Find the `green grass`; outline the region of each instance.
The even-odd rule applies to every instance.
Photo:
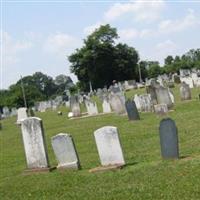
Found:
[[[181,159],[175,161],[171,160],[165,161],[161,159],[160,150],[158,128],[161,118],[157,117],[154,113],[141,113],[141,121],[129,122],[126,116],[119,116],[112,114],[81,119],[71,120],[67,120],[67,109],[63,107],[59,109],[63,111],[63,116],[57,116],[56,112],[50,111],[43,113],[37,113],[36,115],[43,119],[51,167],[57,165],[52,149],[50,141],[51,137],[61,132],[72,134],[74,139],[81,163],[82,169],[78,171],[68,171],[60,172],[56,170],[50,173],[44,174],[37,174],[26,176],[22,175],[23,171],[26,167],[24,152],[20,128],[15,125],[16,118],[10,118],[2,121],[3,129],[0,133],[0,199],[26,200],[29,199],[38,200],[43,199],[47,200],[68,199],[114,200],[119,199],[152,199],[154,200],[167,199],[171,200],[176,199],[200,199],[200,127],[200,102],[197,98],[197,95],[200,91],[196,88],[192,90],[193,100],[181,103],[179,96],[179,86],[173,89],[176,99],[175,111],[169,113],[168,116],[175,120],[178,128],[180,153]],[[94,130],[106,125],[118,126],[123,150],[127,166],[122,170],[113,172],[111,171],[94,174],[88,172],[89,169],[99,166],[100,164],[93,134]],[[142,93],[146,90],[142,89],[127,92],[126,96],[131,97],[136,93]],[[98,106],[101,103],[97,102]]]

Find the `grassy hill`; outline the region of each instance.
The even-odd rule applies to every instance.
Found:
[[[0,132],[0,199],[26,200],[31,199],[35,200],[80,199],[95,200],[138,199],[160,199],[178,200],[181,199],[200,199],[200,113],[200,101],[196,98],[200,90],[196,88],[192,90],[193,100],[181,103],[179,96],[179,86],[173,89],[176,102],[174,110],[167,115],[174,119],[178,128],[180,153],[181,159],[177,160],[162,160],[160,154],[160,149],[158,128],[161,118],[152,113],[140,113],[141,121],[129,122],[127,116],[118,116],[114,114],[105,115],[81,119],[71,120],[67,119],[67,108],[60,108],[63,112],[63,116],[58,116],[56,112],[50,111],[43,113],[35,113],[38,117],[42,118],[47,142],[51,167],[57,165],[52,149],[50,138],[59,133],[69,133],[73,136],[79,156],[82,168],[80,171],[68,171],[60,172],[56,170],[50,173],[42,174],[37,174],[26,176],[22,175],[23,171],[26,167],[21,131],[19,127],[15,125],[16,119],[15,117],[3,120],[2,123],[3,128]],[[119,131],[124,154],[127,165],[121,170],[92,174],[87,171],[90,169],[99,166],[100,164],[93,133],[97,129],[105,125],[117,126]],[[127,97],[131,97],[136,93],[143,93],[145,89],[141,89],[127,92]]]

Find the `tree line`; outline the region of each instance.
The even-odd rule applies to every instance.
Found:
[[[158,61],[154,61],[140,60],[138,51],[134,48],[122,43],[117,43],[119,37],[117,33],[117,29],[112,27],[108,24],[100,27],[84,39],[84,44],[80,49],[76,49],[68,58],[69,62],[71,63],[70,68],[71,72],[77,76],[78,81],[75,87],[70,77],[62,74],[53,79],[52,77],[40,72],[37,72],[32,75],[24,77],[15,84],[11,85],[8,90],[0,90],[0,108],[4,106],[13,107],[17,107],[24,106],[21,84],[23,83],[23,85],[25,92],[28,106],[33,106],[35,101],[41,101],[56,97],[58,95],[63,95],[64,91],[68,89],[73,93],[79,89],[81,91],[89,91],[89,84],[92,84],[93,89],[102,88],[105,86],[110,86],[114,80],[118,81],[133,80],[139,81],[139,68],[141,73],[141,77],[143,81],[147,78],[154,78],[161,74],[179,73],[179,69],[187,69],[196,68],[200,69],[200,49],[192,49],[181,56],[176,56],[174,57],[170,55],[164,59],[164,66],[161,66]]]
[[[59,75],[54,79],[50,76],[47,75],[40,72],[37,72],[32,75],[26,76],[17,81],[17,83],[10,86],[9,89],[5,90],[0,90],[0,108],[5,107],[3,106],[14,107],[23,107],[24,105],[24,101],[22,92],[22,88],[24,88],[25,95],[27,104],[28,104],[28,107],[33,106],[35,102],[47,100],[55,98],[58,95],[63,95],[65,91],[65,90],[70,89],[69,90],[74,87],[74,85],[70,77],[68,76],[62,75],[64,74]]]
[[[142,79],[156,77],[160,74],[168,73],[167,74],[178,72],[182,68],[187,69],[196,68],[200,68],[200,49],[192,50],[181,56],[176,56],[174,57],[170,55],[165,58],[164,66],[161,66],[158,61],[144,61],[139,59],[139,54],[135,48],[131,47],[126,44],[116,42],[119,37],[117,33],[117,29],[112,27],[109,24],[101,26],[97,29],[85,39],[82,48],[78,49],[68,57],[71,64],[71,72],[77,76],[79,81],[78,84],[81,89],[88,91],[89,89],[89,82],[91,82],[94,89],[101,88],[105,86],[109,86],[113,80],[120,81],[134,79],[139,82],[139,68],[141,71],[141,75]]]

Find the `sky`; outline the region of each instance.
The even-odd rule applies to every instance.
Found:
[[[157,60],[162,65],[167,55],[182,55],[191,49],[200,48],[200,0],[193,1],[169,0],[158,0],[150,1],[144,0],[119,1],[99,0],[75,1],[60,0],[56,1],[34,0],[30,1],[16,0],[1,0],[1,37],[0,41],[1,45],[1,89],[7,89],[11,84],[15,84],[22,74],[22,76],[30,75],[38,71],[42,72],[55,78],[58,74],[64,74],[71,77],[75,83],[77,80],[76,76],[70,73],[70,64],[66,58],[77,49],[83,47],[83,40],[97,28],[101,25],[108,24],[116,28],[120,38],[115,42],[123,42],[135,48],[138,52],[141,60]]]

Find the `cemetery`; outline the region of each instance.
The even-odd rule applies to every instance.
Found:
[[[53,103],[43,102],[38,106],[42,109],[34,109],[34,118],[29,114],[26,108],[13,109],[15,113],[11,112],[10,116],[7,108],[4,109],[6,117],[1,122],[0,139],[1,143],[0,158],[1,167],[0,180],[0,193],[8,199],[200,199],[198,190],[200,171],[199,133],[200,103],[198,96],[200,91],[198,87],[190,88],[187,83],[177,84],[169,90],[173,96],[172,102],[167,88],[156,83],[152,84],[142,88],[121,89],[116,86],[114,90],[107,91],[94,95],[81,98],[77,96],[71,96],[68,103],[57,103],[56,108]],[[62,115],[56,113],[61,111]],[[79,116],[89,116],[84,118]]]

